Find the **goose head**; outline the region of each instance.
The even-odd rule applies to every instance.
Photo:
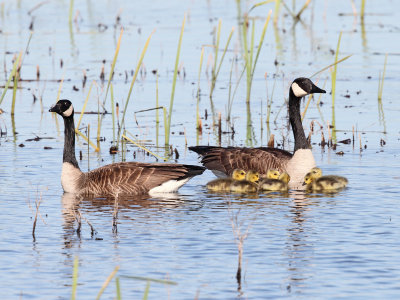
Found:
[[[326,93],[326,91],[318,87],[309,79],[304,77],[300,77],[300,78],[295,79],[291,85],[290,89],[297,98],[301,98],[307,95],[315,93]]]
[[[304,176],[304,180],[303,185],[310,185],[313,181],[314,177],[313,179],[313,174],[310,172],[308,173]]]
[[[64,99],[62,100],[60,100],[54,105],[49,109],[49,112],[55,112],[65,118],[67,118],[73,115],[74,111],[73,105],[72,105],[71,101]]]

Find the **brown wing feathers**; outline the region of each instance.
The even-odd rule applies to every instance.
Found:
[[[287,163],[293,155],[286,151],[279,149],[266,147],[254,148],[250,148],[228,147],[226,148],[210,146],[197,146],[195,147],[189,147],[189,149],[201,155],[202,157],[201,163],[208,169],[222,172],[229,176],[231,175],[234,169],[238,168],[246,170],[255,170],[265,175],[268,169],[277,169],[281,172],[285,170]]]
[[[192,177],[204,173],[205,167],[176,164],[154,164],[131,162],[123,162],[107,165],[99,168],[85,174],[85,193],[92,194],[145,194],[151,189],[160,185],[169,180],[179,180]]]

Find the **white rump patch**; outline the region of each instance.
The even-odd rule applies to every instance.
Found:
[[[78,188],[79,184],[78,185],[82,173],[78,168],[74,167],[71,163],[65,162],[62,165],[61,182],[64,192],[69,193],[77,193],[79,192]]]
[[[296,82],[293,82],[291,87],[293,92],[296,97],[303,97],[307,95],[308,93],[301,88]]]
[[[154,196],[152,195],[163,193],[171,193],[175,192],[189,180],[191,178],[185,178],[187,179],[179,180],[171,180],[167,181],[160,185],[154,188],[153,188],[149,191],[149,195]]]
[[[64,113],[63,111],[63,116],[66,117],[68,117],[72,115],[74,109],[72,103],[71,105]]]
[[[286,170],[290,177],[289,188],[299,190],[304,190],[307,186],[303,185],[304,177],[312,168],[316,166],[316,165],[311,149],[300,149],[295,152],[293,156],[288,163],[286,167]]]

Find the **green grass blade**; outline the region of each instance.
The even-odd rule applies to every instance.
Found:
[[[175,92],[176,83],[179,60],[182,41],[187,15],[185,13],[181,29],[178,45],[175,63],[175,67],[174,71],[172,87],[170,103],[168,114],[167,130],[166,132],[165,141],[165,145],[169,145],[170,133],[171,122],[173,105]]]
[[[133,76],[125,105],[121,121],[120,129],[118,133],[118,141],[120,138],[121,130],[123,130],[124,122],[125,117],[130,98],[133,88],[135,82],[138,74],[139,74],[139,70],[141,66],[145,55],[152,36],[154,34],[154,30],[149,36],[145,44],[135,70],[134,76]]]
[[[338,57],[340,46],[342,32],[340,32],[337,45],[335,56],[335,60],[334,69],[332,73],[332,107],[334,107],[335,103],[335,94],[336,84],[337,66]]]
[[[78,257],[75,257],[74,259],[73,268],[72,285],[72,287],[71,300],[75,300],[76,298],[76,294],[78,278],[78,267],[79,263],[78,261]]]
[[[331,67],[336,65],[346,60],[352,56],[353,55],[349,55],[329,65],[318,71],[310,76],[308,77],[311,78],[330,68]]]
[[[88,93],[85,100],[83,107],[81,111],[81,113],[76,127],[79,129],[80,124],[84,114],[89,98],[91,91],[94,81],[93,81],[90,86],[89,89]]]
[[[149,291],[150,287],[150,281],[147,281],[145,291],[143,296],[143,300],[147,300],[148,298]]]
[[[115,281],[116,283],[116,296],[117,300],[121,300],[122,299],[121,294],[119,279],[119,277],[116,277]]]
[[[102,294],[109,284],[114,276],[115,276],[119,268],[119,266],[116,266],[115,268],[107,278],[103,284],[103,285],[100,290],[96,298],[96,300],[99,300]]]
[[[21,59],[22,55],[22,51],[21,51],[18,56],[16,60],[14,62],[13,66],[12,71],[7,81],[1,96],[0,101],[0,106],[2,102],[8,89],[9,85],[11,81],[15,76],[19,62]]]
[[[121,28],[120,34],[118,40],[116,49],[113,60],[108,81],[106,90],[103,102],[103,108],[105,105],[106,101],[110,85],[112,79],[114,74],[114,71],[116,63],[120,48],[122,36],[123,34],[123,28]]]
[[[251,79],[253,79],[254,73],[259,56],[262,46],[265,36],[266,32],[270,19],[272,12],[272,10],[270,10],[267,17],[266,21],[265,21],[261,37],[260,38],[260,39],[256,55],[254,62],[254,64],[252,68]]]

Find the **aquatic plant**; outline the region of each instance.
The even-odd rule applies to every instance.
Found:
[[[255,57],[254,56],[254,50],[255,28],[255,20],[253,17],[251,20],[251,27],[250,46],[248,43],[248,31],[249,23],[250,19],[247,14],[244,17],[242,28],[243,42],[243,55],[246,67],[246,86],[247,84],[246,102],[248,103],[250,102],[251,88],[255,70],[259,56],[263,43],[265,36],[268,24],[272,13],[272,9],[268,13],[260,38],[257,50]]]
[[[165,146],[169,146],[170,135],[170,131],[172,115],[173,103],[174,103],[175,89],[178,70],[179,60],[182,41],[182,40],[187,16],[185,12],[184,18],[182,24],[180,35],[178,43],[177,51],[176,55],[174,72],[172,84],[172,89],[171,93],[170,104],[168,112],[168,120],[166,129],[165,140]]]
[[[213,93],[216,83],[217,78],[219,74],[221,66],[223,61],[229,45],[235,29],[232,27],[231,31],[228,37],[223,53],[219,63],[218,62],[218,55],[220,39],[221,25],[221,18],[218,23],[218,25],[216,33],[216,38],[214,46],[214,63],[212,69],[212,75],[210,91],[209,97],[212,98]]]
[[[134,84],[136,81],[137,75],[139,74],[139,70],[142,64],[145,55],[152,36],[153,35],[155,31],[153,29],[153,31],[149,36],[144,46],[137,64],[130,86],[126,101],[125,102],[124,110],[122,116],[119,130],[118,131],[118,137],[117,139],[119,142],[121,134],[121,130],[123,130],[124,126],[125,115],[127,111],[127,109],[130,99]]]

